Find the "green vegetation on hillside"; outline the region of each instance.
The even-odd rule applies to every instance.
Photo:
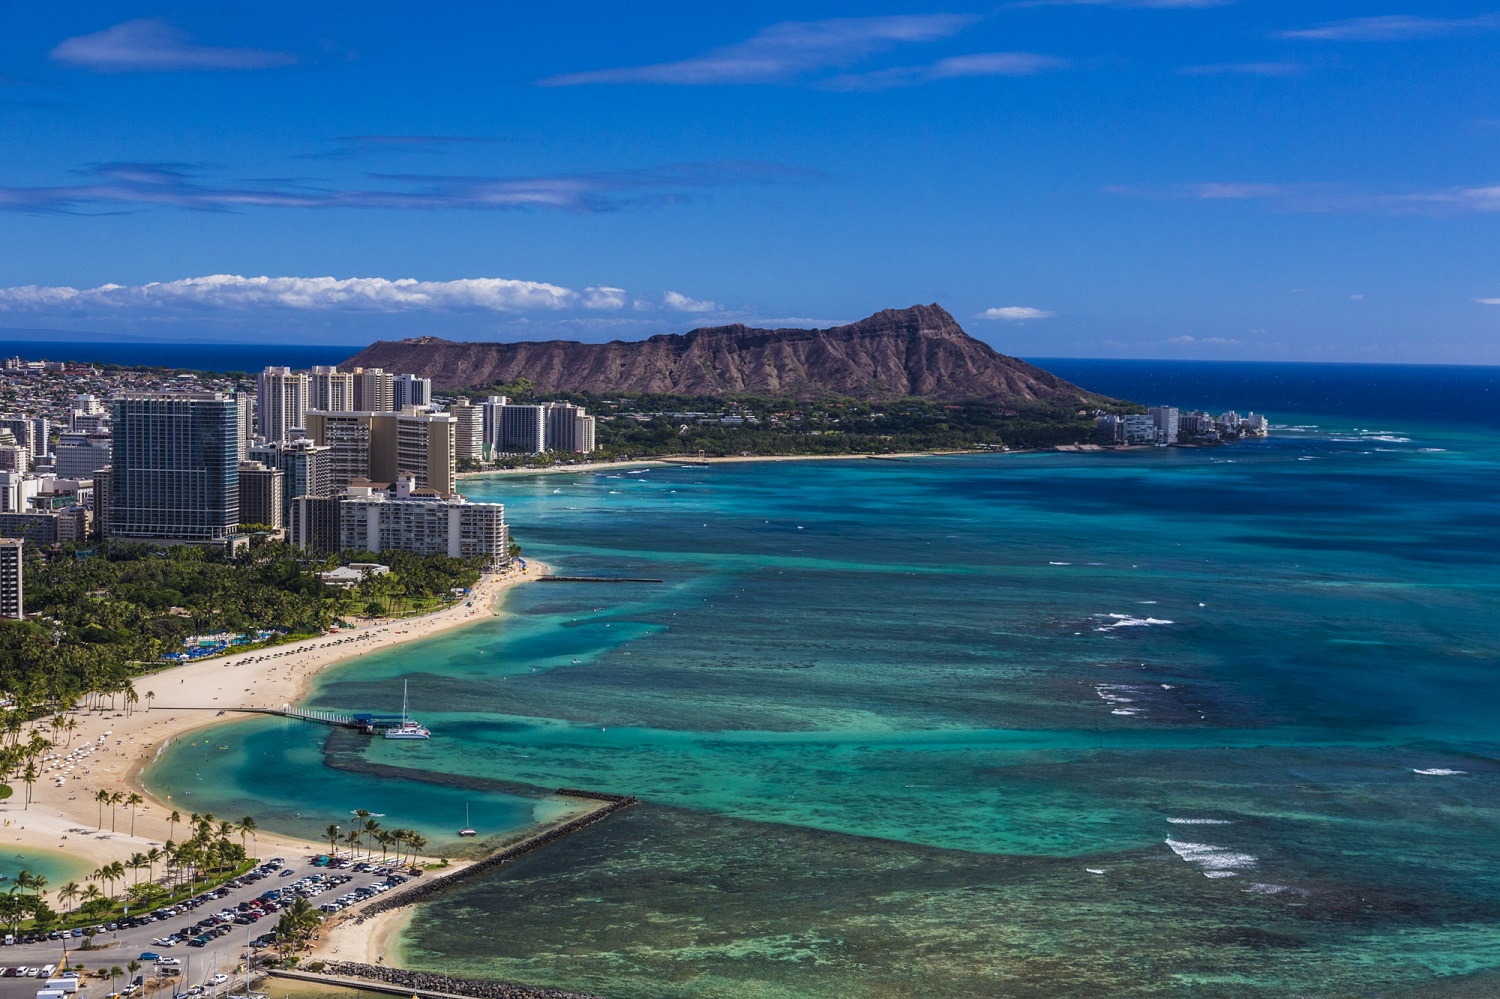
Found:
[[[1025,409],[1007,409],[980,402],[948,404],[915,398],[874,404],[834,397],[812,402],[760,397],[727,398],[638,395],[605,398],[582,393],[534,396],[524,383],[496,386],[492,391],[524,401],[568,400],[584,406],[597,417],[596,460],[702,453],[709,455],[876,454],[921,451],[999,448],[1021,449],[1091,442],[1097,436],[1093,412],[1041,403]],[[562,455],[500,459],[500,465],[549,463]]]

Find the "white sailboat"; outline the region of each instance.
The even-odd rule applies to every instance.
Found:
[[[471,826],[468,803],[466,803],[466,816],[465,827],[458,831],[459,837],[466,837],[477,836],[477,831]]]
[[[407,682],[403,681],[403,704],[400,726],[386,729],[383,736],[388,739],[429,739],[431,734],[429,730],[408,717],[407,688]]]

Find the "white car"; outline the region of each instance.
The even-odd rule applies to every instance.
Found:
[[[158,966],[179,966],[182,960],[174,957],[161,957],[156,962]]]
[[[219,973],[212,976],[207,983],[210,986],[217,986],[227,983],[229,979],[228,975],[223,973]]]

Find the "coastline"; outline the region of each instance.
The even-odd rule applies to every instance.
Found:
[[[459,481],[533,475],[574,474],[608,470],[626,470],[660,465],[674,467],[683,465],[702,466],[722,464],[872,459],[877,460],[904,460],[920,458],[995,453],[1025,453],[1027,449],[1013,449],[1009,451],[990,451],[986,449],[961,449],[955,450],[884,453],[805,454],[783,455],[737,455],[696,458],[690,455],[610,461],[595,461],[572,464],[460,472],[456,474]]]
[[[53,750],[59,758],[86,746],[94,749],[59,786],[59,770],[46,770],[33,786],[30,807],[22,805],[24,787],[0,805],[1,833],[9,844],[66,854],[91,869],[160,845],[182,829],[167,822],[175,804],[155,797],[142,782],[146,768],[172,740],[243,717],[240,708],[279,708],[305,698],[318,672],[363,654],[419,640],[499,614],[503,596],[511,587],[551,572],[548,565],[528,559],[527,568],[482,576],[466,600],[420,617],[377,620],[323,636],[172,667],[134,680],[140,702],[127,714],[122,706],[102,711],[79,709],[71,713],[78,727]],[[255,852],[263,856],[281,852],[322,852],[320,843],[257,829]],[[145,802],[133,810],[100,806],[93,796],[100,790],[140,793]],[[43,766],[60,766],[60,758]],[[58,885],[48,886],[54,898]]]

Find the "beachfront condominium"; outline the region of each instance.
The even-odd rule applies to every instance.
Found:
[[[429,489],[418,488],[410,476],[401,476],[394,484],[354,483],[338,503],[340,551],[402,551],[479,559],[487,570],[500,569],[509,562],[509,538],[502,504],[472,503],[460,497],[444,498]]]
[[[335,366],[313,366],[309,373],[309,400],[308,409],[322,411],[354,411],[354,377],[351,373],[339,371]]]
[[[499,450],[502,409],[509,403],[509,398],[500,394],[488,397],[478,405],[482,415],[482,446],[486,457]]]
[[[378,368],[363,368],[357,367],[352,370],[354,392],[352,410],[364,412],[385,412],[393,410],[393,375]]]
[[[17,538],[0,538],[0,618],[22,619],[24,615],[23,564],[24,542]]]
[[[547,450],[588,454],[595,450],[595,418],[587,414],[585,408],[565,402],[546,403],[546,420],[545,443]]]
[[[304,424],[305,413],[308,408],[308,378],[305,373],[292,371],[289,367],[269,366],[258,376],[257,393],[258,431],[261,439],[268,442],[290,441],[300,434]]]
[[[432,384],[430,379],[409,374],[401,374],[392,380],[392,410],[401,411],[408,407],[425,408],[431,406]]]
[[[506,454],[539,454],[546,450],[546,432],[547,426],[546,409],[539,405],[518,405],[508,404],[500,407],[496,452]]]
[[[331,486],[340,489],[361,478],[390,483],[403,473],[412,475],[420,488],[431,488],[446,498],[456,491],[457,419],[449,413],[407,412],[310,412],[307,417],[309,439],[331,449],[333,473]]]
[[[108,537],[112,540],[173,543],[223,544],[236,542],[239,519],[238,459],[238,408],[232,397],[212,392],[175,393],[131,392],[112,399],[112,452],[109,481]]]
[[[450,406],[448,411],[455,419],[455,457],[458,462],[478,462],[484,458],[484,414],[482,408],[471,404],[468,399],[460,399]]]

